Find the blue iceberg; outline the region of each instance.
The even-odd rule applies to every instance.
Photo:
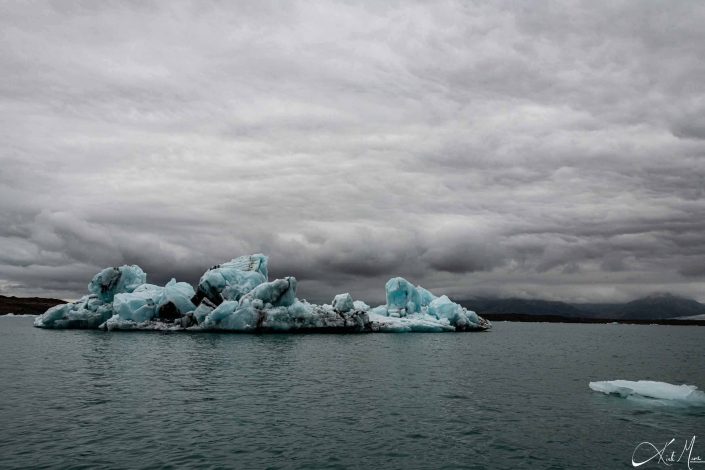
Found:
[[[132,292],[139,286],[146,283],[146,275],[142,269],[136,265],[125,265],[118,267],[106,268],[94,276],[88,286],[89,292],[98,297],[104,302],[109,303],[113,301],[115,294]]]
[[[107,268],[96,274],[88,285],[89,294],[82,297],[76,301],[52,307],[35,320],[35,326],[47,328],[60,328],[85,329],[97,328],[114,315],[114,299],[116,295],[130,293],[146,282],[146,275],[140,267],[135,265],[122,265],[124,266]]]
[[[398,277],[389,280],[386,284],[386,292],[387,304],[370,310],[370,318],[373,324],[372,328],[376,331],[403,332],[408,331],[427,331],[431,332],[452,331],[471,331],[486,330],[491,327],[490,322],[482,318],[475,313],[450,300],[447,296],[437,297],[421,286],[415,286],[404,278]]]
[[[212,267],[201,276],[197,289],[198,300],[206,298],[217,305],[224,300],[239,300],[242,296],[268,280],[267,256],[260,254],[242,256],[225,263]]]
[[[113,316],[113,307],[112,303],[105,303],[98,295],[92,294],[83,296],[79,300],[72,302],[55,306],[49,309],[43,314],[36,318],[34,322],[35,326],[44,328],[69,329],[90,329],[97,328],[107,320]]]
[[[163,287],[146,283],[139,286],[130,293],[119,293],[114,296],[113,309],[116,317],[110,319],[111,324],[122,321],[138,324],[157,319],[164,321],[175,320],[196,309],[191,300],[196,293],[190,284],[172,279]]]
[[[268,280],[268,258],[260,253],[239,257],[211,268],[202,275],[196,289],[187,283],[173,279],[163,286],[147,283],[146,275],[137,265],[104,269],[94,277],[89,286],[89,294],[75,302],[51,308],[35,320],[35,326],[45,328],[97,328],[107,330],[168,330],[258,332],[418,332],[483,331],[492,327],[489,322],[444,296],[438,297],[398,276],[386,282],[386,304],[373,308],[347,293],[336,295],[331,304],[316,305],[296,298],[297,280],[293,277]]]

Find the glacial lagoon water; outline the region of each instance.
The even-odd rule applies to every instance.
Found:
[[[514,323],[496,323],[490,333],[324,335],[320,334],[281,335],[124,333],[71,330],[44,330],[31,327],[33,318],[0,318],[0,468],[480,468],[507,469],[630,468],[634,447],[645,441],[662,446],[675,437],[671,448],[679,454],[686,439],[696,438],[692,455],[705,458],[705,409],[629,400],[593,392],[587,387],[590,380],[645,379],[705,386],[705,328],[670,326]],[[669,468],[654,461],[640,468]],[[669,467],[687,469],[682,461]]]

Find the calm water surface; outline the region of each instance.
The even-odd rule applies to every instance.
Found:
[[[663,444],[675,436],[681,448],[683,439],[697,435],[695,449],[705,460],[705,410],[634,402],[591,392],[589,380],[648,379],[705,386],[705,327],[498,323],[490,333],[327,335],[270,335],[114,333],[33,329],[32,318],[0,318],[0,468],[542,468],[631,468],[632,451],[641,440]],[[668,468],[661,464],[640,468]],[[688,468],[681,463],[669,468]]]

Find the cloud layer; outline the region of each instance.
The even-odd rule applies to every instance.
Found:
[[[78,297],[94,272],[107,265],[140,263],[154,283],[173,277],[194,282],[207,267],[243,253],[268,252],[272,275],[292,274],[300,279],[299,296],[325,302],[341,290],[374,302],[382,299],[385,280],[395,274],[450,295],[511,295],[581,301],[626,300],[655,291],[669,291],[705,300],[705,8],[698,2],[501,2],[493,4],[459,2],[222,2],[4,2],[0,7],[0,221],[0,294]]]

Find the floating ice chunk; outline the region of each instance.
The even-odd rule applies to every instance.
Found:
[[[113,309],[120,320],[131,321],[139,323],[151,320],[157,315],[157,306],[160,299],[163,295],[163,287],[150,284],[142,284],[130,293],[124,293],[116,294],[113,303]]]
[[[369,310],[369,313],[372,314],[379,316],[389,316],[389,313],[386,305],[380,305]]]
[[[427,313],[439,319],[443,318],[447,318],[452,325],[463,328],[472,325],[480,325],[480,320],[476,313],[466,309],[458,304],[451,301],[448,297],[444,295],[433,300],[428,307]]]
[[[131,321],[139,323],[151,320],[157,317],[162,320],[172,321],[197,308],[190,300],[195,294],[192,286],[184,282],[177,282],[173,278],[164,287],[148,284],[143,284],[137,287],[133,292],[116,294],[113,303],[113,311],[119,316],[120,320]]]
[[[80,299],[74,302],[58,305],[49,309],[43,314],[37,317],[34,322],[34,326],[45,328],[70,328],[74,329],[89,328],[96,328],[113,315],[112,304],[103,302],[99,296],[91,294],[84,296]]]
[[[199,281],[197,292],[199,299],[205,297],[217,305],[224,300],[238,300],[257,286],[268,281],[267,257],[261,254],[242,256],[220,265],[215,266],[204,273]]]
[[[426,289],[420,286],[416,286],[417,291],[419,292],[420,303],[421,307],[430,305],[433,300],[437,298],[436,296]]]
[[[392,278],[386,285],[387,304],[372,309],[364,302],[354,301],[349,294],[336,295],[332,305],[314,305],[296,298],[297,279],[289,277],[268,282],[267,256],[258,254],[236,258],[209,270],[202,276],[196,291],[189,285],[172,279],[163,287],[145,283],[146,275],[137,265],[105,269],[96,275],[88,287],[93,293],[73,303],[54,307],[36,319],[35,326],[51,328],[91,328],[163,330],[222,330],[248,332],[295,331],[394,332],[417,331],[422,332],[484,330],[490,327],[490,323],[444,296],[439,298],[421,286],[414,286],[403,278]]]
[[[268,277],[268,257],[262,254],[254,254],[250,255],[246,255],[238,257],[220,266],[227,266],[243,271],[248,271],[257,272],[263,275],[266,280]]]
[[[122,265],[124,266],[106,268],[96,274],[88,285],[89,294],[74,302],[56,306],[49,309],[35,320],[35,326],[46,328],[96,328],[112,316],[114,312],[112,303],[115,295],[133,292],[138,286],[146,282],[146,275],[140,267],[135,265]]]
[[[200,326],[206,330],[222,330],[246,332],[307,331],[333,331],[360,332],[365,331],[369,322],[366,312],[354,310],[343,313],[336,312],[330,305],[315,305],[296,300],[293,304],[286,306],[274,306],[266,307],[261,299],[254,299],[246,296],[239,302],[225,301],[205,317]]]
[[[453,303],[447,296],[444,295],[435,299],[428,305],[428,313],[433,316],[440,319],[441,318],[454,319],[458,314],[458,310],[462,309],[458,304]]]
[[[241,301],[259,299],[265,304],[270,304],[275,307],[292,305],[296,299],[296,290],[297,282],[294,277],[286,277],[286,278],[260,284],[244,296]]]
[[[355,300],[354,302],[353,300],[353,307],[354,309],[359,311],[366,312],[370,310],[370,306],[364,302],[359,300]]]
[[[172,278],[165,286],[161,296],[157,301],[158,314],[159,318],[168,320],[178,318],[189,312],[194,311],[196,307],[191,300],[195,294],[193,287],[189,284],[184,282],[177,282]]]
[[[241,305],[238,301],[223,301],[219,306],[206,316],[202,324],[203,328],[208,329],[217,329],[239,331],[252,331],[256,329],[258,325],[259,315],[249,302],[245,302],[245,305]]]
[[[173,331],[177,331],[185,329],[179,322],[163,322],[156,320],[141,322],[136,322],[132,320],[122,320],[118,315],[114,315],[99,327],[107,331],[120,330],[136,330]]]
[[[488,330],[491,326],[490,322],[480,317],[474,312],[466,309],[460,305],[451,301],[447,296],[437,297],[427,290],[420,286],[413,286],[408,280],[398,277],[389,280],[385,285],[387,302],[385,306],[376,307],[370,313],[380,316],[387,316],[391,318],[401,318],[408,317],[419,324],[421,329],[430,328],[427,323],[435,320],[444,321],[441,331],[446,329],[445,322],[457,331],[478,330]],[[392,329],[399,328],[403,331],[420,331],[417,329],[409,330],[410,326],[402,322],[388,322]]]
[[[385,285],[387,305],[387,309],[390,314],[399,314],[394,316],[404,316],[409,313],[415,313],[420,311],[421,301],[420,296],[418,291],[410,282],[400,277],[396,277],[389,280]]]
[[[340,326],[345,325],[341,318],[331,310],[324,311],[320,313],[314,311],[318,306],[298,301],[290,306],[262,310],[260,327],[262,330],[277,331],[293,331],[305,329],[314,329],[323,327],[327,320],[337,320]],[[330,315],[329,319],[326,318],[326,314]]]
[[[693,385],[675,385],[663,382],[643,380],[636,381],[620,380],[613,380],[611,381],[602,381],[590,382],[589,386],[592,390],[604,393],[610,395],[615,395],[624,398],[657,400],[661,402],[670,402],[693,405],[705,406],[705,392],[698,390],[698,387]]]
[[[89,292],[96,295],[104,302],[108,303],[112,302],[115,294],[131,292],[140,285],[146,283],[146,275],[142,269],[136,265],[125,265],[118,267],[106,268],[94,276],[88,286]]]
[[[69,327],[64,323],[59,323],[63,320],[68,320],[69,313],[72,309],[72,305],[67,303],[68,304],[61,304],[50,308],[44,313],[34,320],[34,326],[46,328],[54,328]]]
[[[405,332],[445,332],[456,331],[456,328],[446,319],[439,320],[429,315],[423,314],[415,314],[402,318],[383,315],[375,313],[379,309],[374,309],[368,313],[369,317],[371,330],[375,332],[400,333]]]
[[[226,300],[238,300],[245,294],[251,291],[253,288],[267,280],[261,273],[254,271],[240,271],[236,269],[230,269],[227,267],[208,270],[200,279],[198,287],[198,292],[200,296],[207,298],[216,304]]]
[[[343,294],[339,294],[334,297],[332,304],[333,309],[338,312],[342,313],[347,312],[355,308],[354,301],[349,293],[345,293]]]
[[[206,298],[204,298],[196,309],[193,313],[194,318],[199,324],[203,323],[205,317],[213,311],[217,306],[211,302]]]

